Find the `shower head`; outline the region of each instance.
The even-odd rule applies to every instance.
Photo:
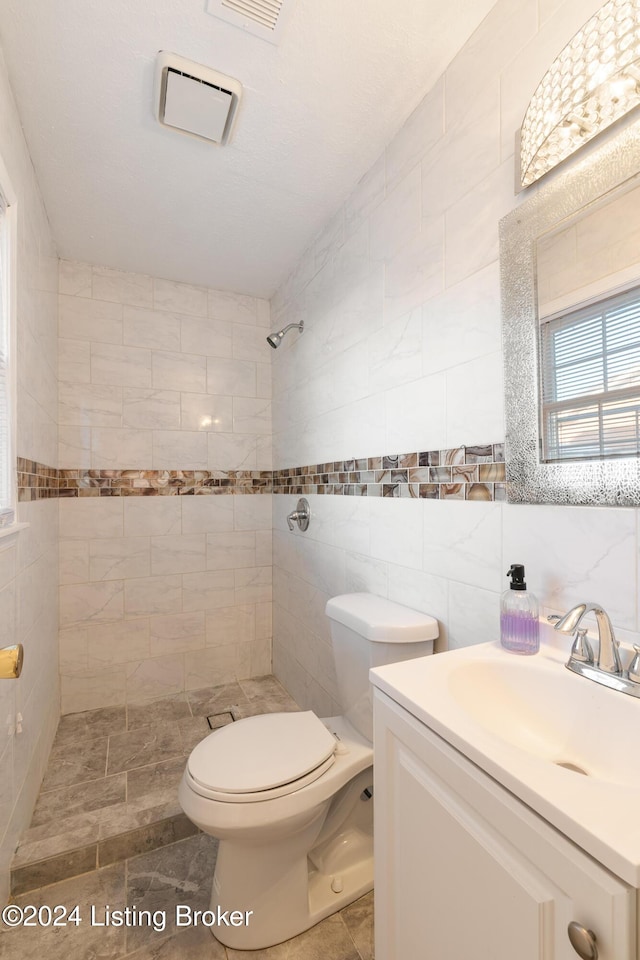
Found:
[[[284,336],[290,329],[295,328],[302,332],[304,328],[304,321],[300,321],[299,323],[292,323],[288,325],[283,329],[277,332],[272,333],[266,337],[268,344],[275,349],[280,345]]]

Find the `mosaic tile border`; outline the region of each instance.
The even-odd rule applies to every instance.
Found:
[[[506,500],[506,482],[503,443],[498,443],[349,460],[338,461],[273,471],[273,492],[301,495],[310,494],[356,496],[399,497],[429,499]]]
[[[22,502],[48,498],[123,496],[190,495],[197,494],[255,494],[272,492],[272,471],[134,470],[58,469],[18,457],[18,500]]]
[[[263,494],[267,493],[301,495],[305,494],[418,498],[423,499],[506,500],[506,482],[503,443],[497,443],[329,462],[270,471],[223,471],[85,470],[57,469],[22,458],[17,459],[18,501],[23,502],[49,498],[123,496]]]
[[[59,469],[19,457],[17,457],[17,493],[19,502],[60,497],[59,486]]]

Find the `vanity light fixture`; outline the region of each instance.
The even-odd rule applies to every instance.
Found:
[[[529,186],[640,103],[640,0],[609,0],[581,29],[563,49],[544,76],[533,95],[525,114],[520,134],[520,181],[523,187]]]

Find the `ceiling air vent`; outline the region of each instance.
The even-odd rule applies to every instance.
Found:
[[[228,143],[242,92],[242,85],[237,81],[214,70],[171,53],[159,51],[156,67],[156,117],[161,124],[198,138],[221,144]]]
[[[294,0],[207,0],[207,12],[214,16],[242,29],[251,34],[274,44],[278,44],[286,17],[290,13]]]

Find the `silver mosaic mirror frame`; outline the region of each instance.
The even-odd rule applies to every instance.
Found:
[[[536,192],[500,222],[500,257],[505,384],[507,497],[510,503],[640,506],[640,458],[632,458],[552,464],[540,463],[538,375],[538,331],[535,251],[538,238],[640,174],[640,123],[633,123],[609,142],[591,151],[579,162],[539,187]]]

